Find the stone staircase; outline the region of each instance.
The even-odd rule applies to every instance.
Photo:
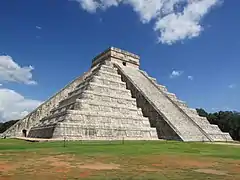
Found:
[[[124,139],[143,140],[158,139],[156,129],[150,127],[149,119],[143,116],[141,109],[136,106],[136,99],[132,98],[131,91],[126,89],[126,83],[121,81],[121,77],[111,63],[110,64],[100,65],[94,68],[87,78],[71,92],[69,94],[67,98],[59,102],[58,107],[51,110],[50,115],[44,118],[35,126],[29,132],[28,137],[37,138],[60,138],[65,137],[69,139],[99,140],[104,139],[119,139],[126,138]]]
[[[161,92],[165,93],[167,97],[168,97],[181,109],[204,131],[205,131],[208,136],[213,140],[211,141],[232,141],[232,139],[229,133],[225,133],[221,131],[217,125],[211,124],[209,122],[206,117],[203,117],[199,116],[196,110],[196,109],[189,108],[185,102],[178,99],[175,94],[171,93],[168,92],[167,88],[162,86],[157,83],[156,79],[153,78],[147,75],[149,74],[145,73],[147,72],[141,71],[144,75],[150,79],[159,89]]]
[[[171,135],[159,135],[164,137],[168,136],[173,139],[180,139],[184,141],[232,141],[232,139],[228,133],[224,133],[215,125],[211,125],[206,118],[199,116],[196,110],[188,107],[185,102],[178,99],[175,94],[168,92],[166,87],[159,85],[155,79],[151,77],[145,72],[134,68],[116,65],[118,68],[121,75],[125,76],[125,82],[131,84],[129,89],[132,89],[134,85],[136,88],[135,93],[136,95],[136,91],[146,98],[152,108],[151,111],[155,111],[155,113],[161,116],[161,121],[164,120],[176,134],[172,132]],[[145,108],[144,107],[140,105],[141,108]],[[145,113],[147,114],[155,114],[151,113]],[[178,136],[176,137],[170,137],[172,136]]]

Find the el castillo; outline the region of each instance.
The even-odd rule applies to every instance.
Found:
[[[0,140],[0,180],[10,179],[39,180],[45,179],[60,180],[72,179],[99,180],[105,179],[114,180],[143,180],[147,179],[156,180],[194,179],[199,180],[207,179],[212,180],[238,180],[240,176],[240,146],[239,142],[235,141],[228,132],[222,132],[218,125],[210,123],[210,121],[195,109],[188,107],[187,103],[179,99],[163,85],[140,68],[140,56],[114,47],[110,47],[93,58],[88,71],[75,79],[26,116],[15,123],[2,134]]]
[[[210,124],[205,117],[200,117],[195,109],[189,108],[186,102],[181,101],[174,93],[168,92],[166,87],[158,83],[156,79],[148,75],[148,73],[140,69],[140,56],[114,47],[111,47],[93,58],[89,71],[74,80],[41,105],[35,110],[19,121],[2,134],[5,137],[20,137],[49,139],[88,140],[120,140],[124,138],[126,140],[155,140],[160,139],[184,141],[201,141],[205,142],[224,141],[232,141],[231,136],[227,133],[221,131],[217,125]]]
[[[90,0],[0,0],[0,170],[0,180],[240,180],[240,47],[240,0]]]

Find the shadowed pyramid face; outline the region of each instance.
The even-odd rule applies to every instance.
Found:
[[[117,48],[112,47],[108,49],[94,58],[92,62],[92,67],[93,67],[98,64],[103,64],[107,61],[111,61],[113,63],[120,64],[118,65],[124,66],[131,67],[139,69],[140,63],[140,58],[139,56],[134,54]]]

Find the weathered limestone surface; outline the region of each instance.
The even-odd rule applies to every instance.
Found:
[[[196,109],[189,108],[185,102],[178,99],[175,94],[171,93],[168,92],[166,88],[162,89],[159,84],[158,85],[156,81],[155,80],[154,85],[158,87],[159,91],[163,92],[172,102],[173,103],[190,118],[191,118],[193,122],[207,134],[212,140],[213,141],[232,141],[232,140],[231,136],[227,133],[222,132],[218,126],[216,125],[210,124],[206,117],[200,117],[197,112]],[[148,78],[150,78],[147,74],[146,72],[142,73]]]
[[[195,125],[191,119],[189,118],[176,107],[160,90],[147,78],[137,69],[136,69],[129,67],[119,66],[120,71],[126,76],[126,79],[129,79],[132,83],[139,91],[142,95],[146,97],[149,103],[163,119],[170,127],[176,134],[178,138],[183,140],[186,141],[209,141],[210,139],[207,135],[203,133],[201,129]]]
[[[167,92],[166,88],[159,87],[162,85],[156,84],[156,80],[150,77],[144,72],[134,68],[117,65],[120,73],[124,82],[127,82],[128,89],[131,89],[135,97],[139,100],[138,105],[142,108],[145,115],[148,116],[158,131],[159,138],[172,139],[180,139],[184,141],[231,141],[232,139],[228,133],[224,133],[216,126],[212,125],[208,122],[206,118],[199,117],[195,109],[188,108],[185,102],[178,100],[174,94]]]
[[[121,77],[113,67],[112,63],[108,63],[108,65],[100,65],[93,70],[91,74],[71,92],[70,92],[68,97],[60,102],[58,107],[51,110],[51,114],[43,119],[29,131],[28,137],[37,138],[59,138],[63,137],[75,140],[79,139],[84,140],[124,139],[133,139],[137,140],[139,139],[143,140],[158,139],[156,129],[151,127],[148,118],[143,117],[141,109],[138,108],[136,104],[136,99],[132,98],[130,90],[126,90],[126,84],[121,81]]]
[[[85,77],[88,73],[87,73],[82,76],[74,80],[57,93],[50,98],[50,99],[46,101],[35,110],[19,121],[2,134],[2,136],[11,137],[18,137],[23,136],[23,130],[26,130],[28,133],[30,129],[30,128],[34,126],[35,124],[39,122],[39,120],[48,115],[53,108],[57,107],[57,106],[59,102],[67,97],[69,92],[71,92],[80,82],[84,81]]]
[[[195,109],[189,108],[185,102],[178,99],[175,94],[169,92],[165,86],[158,84],[156,79],[151,77],[145,72],[139,69],[140,59],[137,55],[115,48],[110,48],[105,51],[93,59],[91,69],[81,77],[75,80],[31,113],[9,129],[3,134],[9,137],[20,136],[24,136],[23,130],[27,131],[27,136],[34,138],[64,138],[76,140],[80,139],[85,140],[126,139],[133,140],[167,139],[185,141],[233,141],[228,133],[224,133],[215,125],[211,125],[206,118],[200,117]]]

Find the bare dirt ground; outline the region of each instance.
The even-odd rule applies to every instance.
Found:
[[[2,140],[0,143],[0,180],[75,180],[79,179],[94,180],[106,179],[109,180],[119,180],[123,179],[143,180],[147,179],[156,180],[186,180],[184,179],[195,180],[240,180],[240,162],[239,147],[235,146],[219,145],[203,143],[160,142],[134,142],[128,141],[123,144],[119,142],[66,142],[66,144],[62,142],[30,142],[15,140]]]
[[[91,179],[95,177],[102,177],[115,175],[119,175],[123,173],[132,175],[132,176],[141,174],[145,176],[154,178],[156,176],[162,177],[168,179],[168,177],[173,179],[181,174],[182,177],[187,177],[192,174],[199,176],[211,178],[235,180],[239,179],[240,161],[219,161],[218,159],[210,158],[200,158],[183,156],[169,155],[155,155],[125,158],[113,157],[110,156],[106,157],[93,157],[89,158],[72,155],[41,155],[34,153],[22,153],[16,154],[12,153],[11,156],[15,157],[14,161],[10,159],[0,162],[0,180],[13,179],[33,179],[35,180],[40,179],[69,179],[73,178],[78,179]]]

